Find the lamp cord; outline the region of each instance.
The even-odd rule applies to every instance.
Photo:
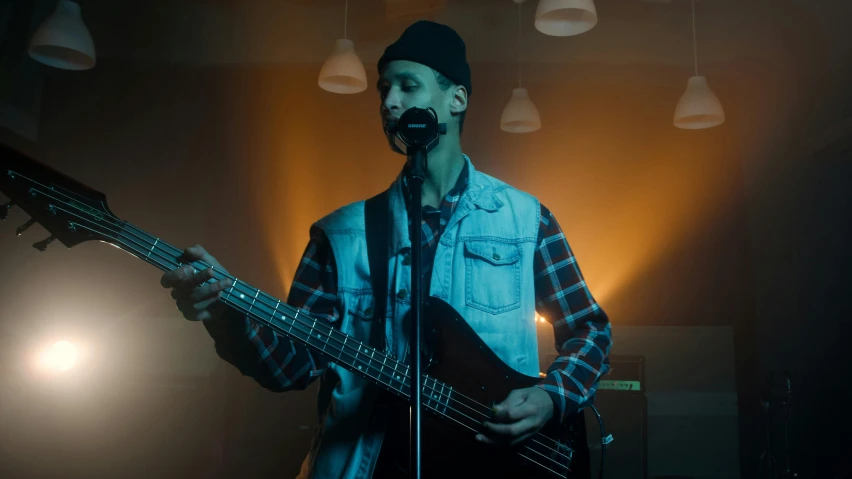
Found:
[[[518,61],[519,88],[521,88],[521,50],[522,46],[521,39],[521,11],[522,3],[518,3],[518,55],[517,53]]]
[[[692,10],[692,18],[693,36],[694,54],[695,72],[695,76],[698,76],[698,69],[697,46],[696,32],[695,13],[695,4],[694,0],[691,0]]]

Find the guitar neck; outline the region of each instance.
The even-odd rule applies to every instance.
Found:
[[[220,300],[229,306],[245,314],[255,321],[271,328],[276,332],[307,347],[322,356],[403,398],[410,398],[409,368],[393,358],[335,329],[323,319],[317,318],[276,298],[213,266],[214,277],[207,281],[212,283],[226,278],[231,279],[232,286],[224,291]],[[200,261],[186,263],[182,261],[183,251],[149,234],[127,222],[123,222],[120,229],[111,244],[164,271],[169,271],[186,264],[200,271],[210,268],[210,264]]]
[[[36,221],[51,232],[51,237],[43,242],[44,246],[55,238],[69,247],[84,241],[97,240],[107,242],[164,271],[170,271],[185,264],[182,258],[183,251],[131,224],[118,218],[110,212],[104,195],[0,143],[0,190],[12,200],[8,204],[0,206],[4,214],[12,204],[20,205],[33,219],[18,229],[18,235]],[[233,285],[221,296],[221,301],[252,319],[297,342],[333,362],[404,398],[410,397],[409,369],[397,360],[332,327],[328,322],[284,303],[278,299],[232,276],[220,268],[213,268],[213,277],[208,282],[230,279]],[[201,261],[188,263],[198,270],[205,270],[212,266]],[[437,385],[432,379],[432,387]]]

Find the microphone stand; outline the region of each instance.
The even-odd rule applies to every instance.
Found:
[[[411,162],[411,170],[409,176],[409,188],[411,195],[411,204],[409,237],[412,245],[411,292],[411,317],[409,339],[409,348],[412,366],[411,382],[410,449],[410,473],[409,477],[419,479],[421,468],[421,412],[423,380],[422,373],[421,335],[422,331],[421,319],[422,307],[422,249],[420,243],[422,216],[422,185],[425,178],[426,162],[426,153],[421,149],[415,149],[409,157]]]
[[[436,112],[431,108],[424,109],[413,107],[403,113],[396,124],[391,126],[391,145],[397,151],[403,154],[403,147],[410,163],[408,178],[409,191],[411,196],[409,216],[410,220],[409,235],[412,250],[411,285],[411,316],[409,335],[409,355],[411,359],[410,393],[410,452],[409,477],[421,479],[421,420],[423,381],[422,352],[422,251],[420,242],[422,218],[422,185],[424,181],[427,167],[427,154],[439,143],[439,134],[446,134],[446,123],[439,124]]]

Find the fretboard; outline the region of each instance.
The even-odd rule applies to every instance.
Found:
[[[270,328],[277,333],[305,346],[330,361],[405,399],[410,398],[409,367],[396,359],[336,329],[325,319],[316,317],[290,305],[231,275],[218,267],[213,267],[213,277],[207,281],[213,283],[226,278],[231,280],[232,286],[224,291],[220,300],[230,307],[245,314],[254,321]],[[202,261],[184,263],[182,259],[183,251],[149,234],[127,222],[122,222],[113,244],[163,271],[169,271],[187,264],[199,271],[208,270],[212,266]],[[424,376],[423,405],[441,414],[445,413],[452,396],[452,388],[432,378]]]

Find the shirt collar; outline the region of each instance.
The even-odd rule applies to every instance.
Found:
[[[469,162],[465,160],[463,168],[458,177],[453,187],[448,192],[443,199],[441,205],[436,209],[440,210],[445,203],[457,203],[464,193],[468,185],[469,176]],[[403,168],[402,177],[402,189],[406,207],[407,209],[410,205],[410,196],[408,176],[410,167],[407,162]]]

